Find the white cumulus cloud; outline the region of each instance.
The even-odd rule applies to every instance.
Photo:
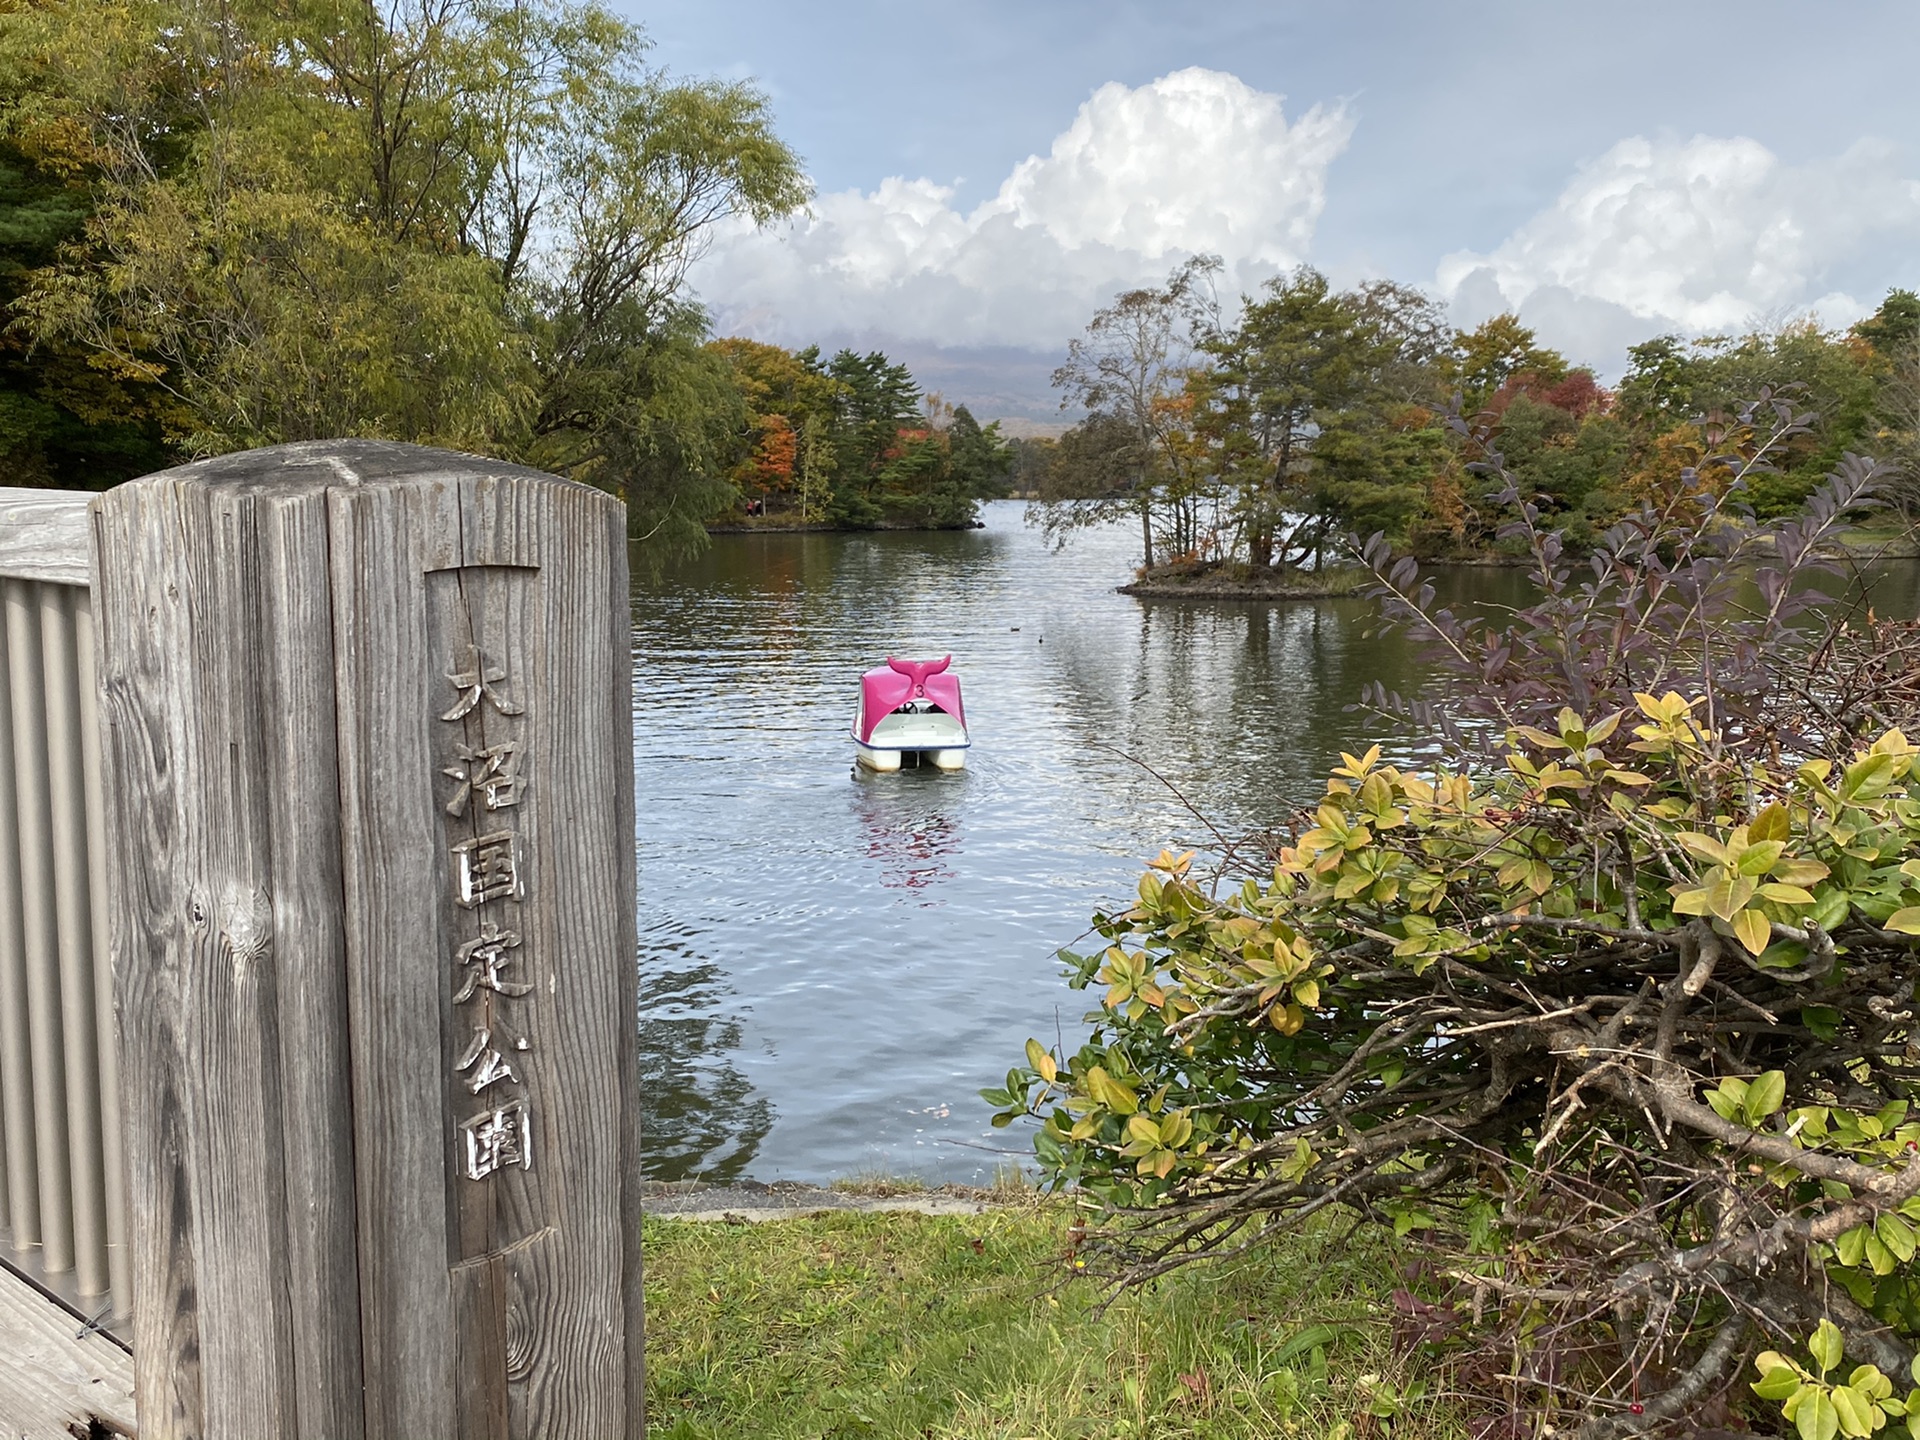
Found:
[[[1325,173],[1349,140],[1354,122],[1344,105],[1316,106],[1289,123],[1279,95],[1257,90],[1228,73],[1191,67],[1134,88],[1111,82],[1095,92],[1045,153],[1016,165],[993,197],[962,213],[951,189],[926,179],[887,178],[872,192],[844,191],[820,196],[808,216],[760,233],[743,227],[720,236],[694,272],[693,283],[721,329],[794,345],[849,333],[946,345],[1060,348],[1116,290],[1158,279],[1186,255],[1213,251],[1229,262],[1229,283],[1244,283],[1303,260],[1325,201]]]
[[[1578,171],[1553,202],[1522,225],[1489,253],[1458,252],[1443,259],[1436,278],[1462,320],[1476,320],[1499,309],[1516,308],[1552,342],[1588,355],[1665,329],[1693,334],[1729,332],[1785,312],[1813,310],[1827,324],[1845,323],[1872,309],[1888,243],[1920,239],[1920,184],[1899,174],[1897,153],[1881,142],[1861,141],[1834,159],[1796,167],[1751,138],[1699,136],[1687,140],[1628,137]]]

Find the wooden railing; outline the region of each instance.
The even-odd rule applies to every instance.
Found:
[[[104,832],[88,552],[88,496],[71,492],[0,489],[0,885],[0,1214],[0,1257],[92,1317],[126,1316],[131,1299],[106,909]]]

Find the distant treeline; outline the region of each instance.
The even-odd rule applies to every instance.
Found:
[[[1793,511],[1844,451],[1871,453],[1891,463],[1890,497],[1909,519],[1920,507],[1920,295],[1894,290],[1873,317],[1842,333],[1804,321],[1735,336],[1656,336],[1630,350],[1630,365],[1616,390],[1546,346],[1511,313],[1462,332],[1448,323],[1440,303],[1412,288],[1381,280],[1341,292],[1310,267],[1276,278],[1229,316],[1212,288],[1218,266],[1204,257],[1177,270],[1163,287],[1126,292],[1097,314],[1053,379],[1067,403],[1087,416],[1058,440],[1022,442],[1016,483],[1042,496],[1041,518],[1056,531],[1131,515],[1141,526],[1145,562],[1237,560],[1263,566],[1318,565],[1377,530],[1427,557],[1478,556],[1500,550],[1499,529],[1510,517],[1472,467],[1495,449],[1549,522],[1579,546],[1642,502],[1669,503],[1689,484],[1717,484],[1754,436],[1742,408],[1765,395],[1783,398],[1807,418],[1777,467],[1749,482],[1748,499],[1762,517]]]
[[[736,510],[773,519],[864,529],[884,524],[953,528],[973,521],[976,501],[1006,496],[1015,453],[993,424],[981,426],[965,406],[948,407],[937,394],[923,394],[907,368],[877,351],[862,355],[846,349],[823,361],[816,346],[793,351],[736,337],[713,342],[706,348],[725,359],[745,411],[729,475],[740,497]]]

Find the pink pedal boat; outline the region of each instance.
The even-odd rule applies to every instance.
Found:
[[[851,728],[859,764],[878,772],[898,771],[904,764],[930,763],[943,771],[963,770],[970,742],[963,714],[959,678],[947,673],[952,656],[935,661],[906,661],[889,657],[885,666],[867,671],[862,677],[859,703]]]

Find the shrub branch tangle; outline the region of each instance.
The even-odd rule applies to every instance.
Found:
[[[1920,915],[1920,756],[1896,726],[1913,721],[1911,626],[1809,626],[1840,574],[1823,556],[1844,512],[1868,502],[1874,467],[1849,456],[1798,517],[1760,528],[1739,509],[1746,483],[1799,428],[1787,403],[1771,398],[1742,417],[1743,446],[1704,463],[1667,505],[1629,515],[1576,573],[1492,455],[1534,562],[1542,600],[1495,626],[1440,610],[1412,564],[1368,546],[1388,613],[1427,639],[1450,682],[1437,702],[1374,695],[1377,706],[1442,736],[1451,761],[1428,773],[1348,754],[1317,809],[1272,841],[1272,869],[1239,884],[1195,874],[1191,856],[1162,855],[1142,878],[1136,905],[1095,919],[1106,948],[1072,960],[1075,987],[1105,987],[1093,1037],[1072,1057],[1029,1043],[1026,1066],[1009,1073],[996,1123],[1036,1114],[1042,1166],[1110,1207],[1116,1220],[1088,1250],[1109,1279],[1136,1284],[1201,1254],[1233,1252],[1334,1207],[1424,1238],[1443,1295],[1430,1336],[1472,1330],[1459,1372],[1505,1416],[1538,1415],[1587,1437],[1642,1433],[1721,1402],[1755,1336],[1795,1345],[1830,1316],[1853,1357],[1905,1377],[1920,1327],[1913,1221],[1920,1217],[1920,1115],[1908,1118],[1920,1058],[1911,1041]],[[1815,1417],[1859,1398],[1845,1383],[1783,1368],[1764,1382]]]

